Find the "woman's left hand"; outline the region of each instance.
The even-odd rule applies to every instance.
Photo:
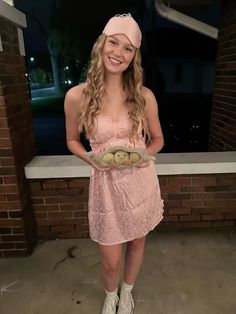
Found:
[[[150,161],[148,160],[149,161],[145,161],[137,165],[135,166],[139,168],[144,168],[150,165]]]

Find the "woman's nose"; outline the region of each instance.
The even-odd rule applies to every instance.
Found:
[[[118,46],[116,48],[115,46],[114,53],[120,56],[121,54],[122,56],[122,47]]]

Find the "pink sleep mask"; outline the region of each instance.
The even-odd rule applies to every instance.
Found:
[[[109,20],[105,27],[102,33],[108,36],[109,36],[117,34],[122,34],[126,36],[130,41],[134,47],[139,48],[141,44],[142,35],[138,24],[137,23],[130,14],[117,14]]]

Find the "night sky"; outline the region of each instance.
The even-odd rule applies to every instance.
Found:
[[[141,50],[144,67],[146,74],[146,85],[152,89],[157,97],[159,105],[159,113],[162,124],[166,144],[162,152],[207,151],[207,138],[211,104],[211,95],[193,95],[184,99],[184,95],[179,94],[178,99],[175,94],[173,99],[165,94],[161,81],[153,80],[153,61],[168,58],[192,59],[199,60],[199,65],[209,62],[214,62],[216,58],[217,46],[217,40],[211,38],[165,19],[158,15],[155,9],[153,0],[120,0],[114,5],[113,1],[100,0],[95,2],[71,0],[15,0],[15,7],[26,13],[28,27],[24,31],[26,54],[26,58],[35,57],[35,66],[50,71],[50,60],[47,45],[47,41],[54,19],[63,19],[62,27],[67,27],[67,21],[75,21],[74,34],[86,39],[91,46],[96,38],[102,31],[108,19],[118,13],[131,13],[139,24],[143,35]],[[59,122],[54,115],[50,118],[34,115],[34,123],[39,150],[39,154],[46,155],[68,154],[65,141],[64,119],[62,114]],[[219,27],[220,0],[215,0],[212,6],[201,8],[183,8],[171,7],[175,9],[216,27]],[[69,8],[62,13],[62,17],[58,15],[52,19],[53,13],[51,9],[53,5],[59,6],[63,2]],[[54,146],[48,139],[55,135],[57,133],[58,139],[54,138]],[[104,6],[104,11],[100,8]],[[52,132],[52,136],[47,133]],[[185,112],[184,116],[181,112]]]
[[[108,19],[115,14],[126,12],[129,8],[135,18],[137,10],[141,8],[143,12],[142,20],[137,18],[144,36],[152,32],[157,34],[157,44],[171,40],[176,38],[176,34],[179,33],[179,38],[192,37],[194,43],[194,37],[203,41],[203,45],[207,40],[210,44],[213,40],[161,17],[157,13],[153,7],[153,0],[136,1],[126,0],[120,0],[118,5],[114,6],[113,1],[100,1],[92,2],[86,1],[68,0],[67,2],[76,7],[74,15],[69,18],[78,19],[78,25],[82,25],[88,35],[95,39],[101,32]],[[44,0],[39,1],[29,0],[15,0],[15,7],[26,13],[28,27],[24,32],[26,49],[29,54],[34,53],[37,51],[41,53],[47,52],[47,39],[40,29],[38,21],[43,25],[44,31],[50,33],[50,27],[51,5],[53,1],[59,4],[61,0]],[[219,25],[219,14],[220,0],[216,0],[211,7],[187,9],[179,8],[173,8],[218,28]],[[163,53],[171,53],[168,45]],[[100,7],[105,6],[105,10]]]

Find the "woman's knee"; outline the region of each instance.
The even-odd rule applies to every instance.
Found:
[[[118,272],[120,268],[120,259],[111,259],[113,258],[105,259],[103,257],[102,262],[103,268],[107,271],[105,272],[113,273]]]
[[[100,246],[101,252],[102,261],[102,265],[105,270],[109,272],[115,272],[119,270],[121,261],[122,250],[122,246],[120,245],[115,245],[113,246]]]
[[[128,245],[128,249],[132,250],[133,251],[143,250],[145,245],[145,237],[140,238],[136,239],[135,239],[129,242]]]

